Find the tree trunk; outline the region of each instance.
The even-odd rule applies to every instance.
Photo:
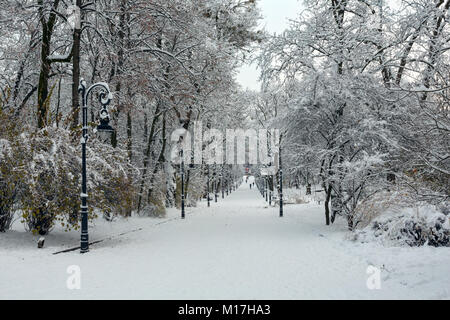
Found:
[[[38,128],[42,128],[46,126],[49,107],[48,94],[49,96],[49,81],[52,62],[70,62],[73,52],[73,47],[70,55],[62,59],[49,59],[52,35],[57,16],[56,15],[60,0],[55,0],[53,4],[52,10],[47,21],[45,18],[43,0],[38,0],[37,3],[39,7],[39,17],[42,30],[41,53],[40,57],[41,61],[38,90],[37,120]]]
[[[78,90],[80,79],[80,58],[81,28],[77,29],[75,26],[73,36],[73,43],[72,52],[73,56],[72,67],[72,128],[78,127],[79,122],[79,95]],[[81,14],[82,0],[76,0],[76,5],[80,10]]]
[[[41,50],[41,66],[39,78],[38,91],[38,105],[37,116],[38,128],[44,128],[47,124],[48,105],[47,101],[48,95],[49,90],[48,89],[49,84],[50,64],[47,58],[49,56],[50,48],[51,33],[48,31],[46,22],[44,23],[42,28],[43,30]]]
[[[56,115],[55,119],[56,125],[59,129],[60,114],[60,110],[61,92],[61,84],[62,78],[60,78],[58,82],[58,95],[56,111]]]
[[[330,225],[330,212],[329,205],[331,197],[331,194],[332,188],[330,184],[325,190],[326,194],[325,205],[325,212],[326,224],[327,226]]]
[[[130,163],[132,160],[132,120],[131,115],[129,110],[127,113],[127,146],[128,156]]]
[[[145,179],[147,174],[148,169],[148,165],[150,160],[151,147],[154,139],[154,135],[156,128],[156,124],[159,117],[160,103],[158,101],[155,111],[151,126],[150,133],[148,137],[147,147],[144,155],[143,172],[141,177],[139,193],[138,198],[138,202],[137,209],[138,213],[140,212],[142,200],[142,195],[144,188]],[[164,122],[163,125],[164,127]]]

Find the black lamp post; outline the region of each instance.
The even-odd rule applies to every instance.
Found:
[[[82,136],[81,140],[82,150],[82,169],[81,202],[81,235],[80,252],[85,253],[89,251],[88,220],[88,209],[87,200],[88,196],[87,191],[87,180],[86,157],[86,145],[89,137],[88,132],[88,112],[87,103],[89,94],[95,89],[100,89],[101,91],[99,97],[100,102],[102,105],[102,109],[100,112],[100,124],[97,128],[97,131],[111,134],[114,130],[109,124],[109,116],[107,108],[112,99],[112,95],[109,88],[108,84],[100,82],[94,84],[87,89],[85,80],[81,78],[78,91],[82,96]]]
[[[283,176],[282,165],[281,150],[281,146],[280,144],[279,151],[279,196],[280,200],[279,204],[280,208],[280,217],[283,217]]]
[[[184,180],[184,159],[183,148],[179,148],[181,149],[180,153],[181,159],[180,171],[181,175],[181,218],[184,219],[185,219],[185,199]]]
[[[221,178],[220,181],[221,191],[222,195],[222,199],[224,199],[224,168],[222,164],[221,174],[220,177]]]
[[[273,178],[270,178],[269,181],[269,206],[273,205],[272,204],[272,190],[273,180],[270,180]]]
[[[219,202],[218,201],[218,187],[217,178],[216,176],[214,183],[214,190],[215,196],[214,194],[215,199],[215,203]]]
[[[266,176],[265,179],[265,191],[266,189],[265,196],[265,201],[268,202],[269,185],[268,180],[268,176]]]
[[[259,178],[257,184],[258,182],[258,188],[262,197],[264,197],[263,190],[262,177]]]
[[[225,178],[226,184],[225,183],[226,192],[226,196],[229,196],[229,175],[227,172],[226,176],[226,180]]]
[[[217,203],[218,197],[218,191],[217,174],[217,169],[215,165],[214,170],[214,191],[215,203]]]
[[[266,178],[267,177],[263,176],[263,196],[264,200],[266,198],[267,188],[266,184],[267,180],[266,182]]]
[[[210,168],[208,164],[207,177],[207,204],[209,208],[210,206]]]
[[[266,180],[264,175],[262,179],[263,191],[263,197],[265,200],[265,195],[267,191],[266,188]]]

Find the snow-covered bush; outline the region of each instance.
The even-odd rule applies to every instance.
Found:
[[[9,229],[13,218],[13,212],[12,207],[14,203],[16,192],[15,184],[11,179],[13,176],[13,171],[11,155],[9,141],[5,139],[0,139],[0,232],[4,232]]]
[[[130,164],[127,152],[128,151],[100,142],[94,134],[88,142],[87,154],[88,186],[89,202],[90,206],[101,210],[105,216],[111,218],[115,216],[130,216],[135,207],[135,199],[138,170]]]
[[[164,217],[166,213],[166,194],[167,188],[166,186],[165,175],[163,171],[160,171],[154,174],[154,181],[148,191],[147,196],[147,203],[143,210],[144,214],[150,217]]]
[[[96,207],[100,209],[104,212],[104,217],[108,220],[112,219],[115,216],[131,216],[131,213],[134,208],[134,203],[135,187],[133,183],[133,179],[127,175],[122,173],[115,174],[117,175],[112,175],[107,179],[101,183],[96,182],[97,185],[94,189],[92,195]]]
[[[19,138],[27,150],[27,158],[25,164],[27,178],[24,195],[21,199],[22,217],[28,230],[43,235],[50,231],[56,220],[61,220],[63,224],[68,221],[75,225],[79,202],[77,195],[79,194],[77,169],[78,163],[74,148],[70,142],[68,134],[64,131],[51,128],[47,128],[34,132],[25,132]]]
[[[24,185],[24,193],[21,199],[22,217],[28,229],[33,232],[46,235],[58,221],[65,229],[79,228],[79,218],[81,179],[81,157],[80,146],[77,139],[73,137],[70,131],[52,127],[48,127],[35,132],[22,134],[20,138],[22,145],[26,146],[26,156],[25,166],[27,180]],[[125,152],[100,143],[92,137],[87,153],[89,209],[89,219],[95,218],[94,209],[99,209],[109,216],[116,215],[129,215],[133,207],[134,181],[132,177],[133,170],[126,159]]]
[[[202,197],[206,188],[206,179],[201,175],[201,171],[197,169],[191,168],[189,171],[189,182],[187,186],[187,191],[188,195],[187,199],[187,206],[192,207],[196,207],[197,203]]]
[[[22,146],[15,141],[15,137],[19,134],[16,130],[15,122],[11,121],[9,117],[10,115],[0,109],[0,126],[2,129],[0,132],[0,232],[5,232],[10,228],[14,218],[14,208],[23,188],[25,177],[23,166],[25,152],[24,154]]]
[[[355,209],[355,213],[354,214],[358,229],[363,229],[369,225],[373,220],[387,212],[399,212],[404,208],[413,207],[417,202],[416,196],[407,188],[403,186],[397,186],[395,190],[388,191],[386,190],[382,190],[359,202]]]
[[[413,208],[406,208],[398,212],[391,211],[376,218],[365,228],[355,232],[352,236],[355,241],[369,242],[370,241],[379,241],[384,244],[389,245],[396,245],[419,246],[427,245],[436,247],[445,246],[450,247],[450,225],[449,204],[438,209],[431,206],[425,206]]]
[[[309,201],[306,197],[302,190],[298,189],[293,189],[289,188],[284,190],[283,191],[283,200],[284,204],[301,204],[308,203]],[[277,191],[273,194],[276,195]]]

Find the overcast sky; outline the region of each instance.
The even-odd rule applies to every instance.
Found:
[[[270,34],[277,33],[281,33],[288,25],[288,19],[292,19],[296,17],[300,11],[301,5],[301,0],[258,0],[259,5],[262,10],[263,19],[261,22],[261,26],[265,28]],[[257,80],[260,72],[257,70],[255,65],[248,65],[243,67],[242,66],[240,73],[237,78],[239,83],[245,88],[256,90],[259,90],[260,86]]]

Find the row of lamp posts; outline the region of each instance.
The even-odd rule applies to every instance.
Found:
[[[95,130],[101,135],[104,140],[108,139],[114,133],[114,129],[109,125],[110,117],[107,107],[112,102],[112,94],[107,83],[99,82],[88,87],[85,80],[81,78],[78,90],[81,95],[82,109],[82,135],[81,139],[82,155],[82,165],[81,204],[80,209],[81,215],[81,229],[80,252],[85,253],[89,251],[88,216],[88,202],[87,181],[86,147],[89,136],[88,113],[87,101],[91,93],[95,90],[100,90],[99,98],[102,108],[99,113],[99,124]],[[180,164],[181,187],[181,218],[185,220],[185,186],[184,182],[185,178],[185,170],[183,148],[180,148],[181,166]],[[222,171],[220,175],[222,198],[225,198],[224,173],[224,169],[222,166]],[[210,169],[208,165],[207,197],[208,207],[210,206]],[[214,183],[215,201],[216,203],[218,196],[217,183],[216,179]],[[232,191],[227,186],[227,195]]]
[[[262,196],[265,200],[267,203],[268,201],[270,206],[272,202],[272,190],[269,184],[269,176],[268,172],[264,172],[264,174],[261,174],[262,177],[257,184],[257,186]],[[282,166],[281,149],[280,145],[278,155],[278,181],[279,203],[279,216],[282,217],[284,216],[283,199],[283,171]]]
[[[183,153],[183,149],[181,146],[180,151],[181,162],[180,167],[181,189],[181,218],[185,220],[185,182],[184,175],[185,177],[184,166],[185,168]],[[227,196],[233,191],[236,190],[236,183],[235,179],[231,179],[234,180],[231,187],[228,182],[225,190],[225,186],[224,179],[225,181],[224,169],[223,165],[220,173],[219,177],[222,199],[226,198],[225,197],[225,192]],[[208,164],[207,169],[207,206],[210,207],[211,205],[210,191],[211,184],[210,171],[210,167]],[[214,202],[217,203],[219,196],[218,183],[216,177],[216,172],[214,172],[214,181],[213,185],[214,197]],[[229,182],[231,180],[225,179]]]
[[[87,103],[89,95],[96,89],[100,90],[99,98],[102,108],[99,113],[100,119],[100,123],[97,127],[96,131],[102,135],[108,136],[113,134],[114,130],[109,124],[110,119],[107,107],[110,103],[112,99],[112,94],[107,83],[100,82],[96,83],[87,88],[87,84],[85,80],[81,79],[78,90],[81,95],[82,109],[82,136],[81,140],[82,154],[82,172],[81,197],[81,229],[80,252],[85,253],[89,251],[88,218],[88,206],[87,201],[88,197],[87,188],[86,146],[89,137],[88,114],[88,110]],[[181,166],[180,164],[181,187],[181,218],[185,220],[185,208],[184,161],[183,148],[180,148]],[[283,188],[281,154],[281,146],[278,156],[279,157],[278,184],[280,207],[280,217],[283,217]],[[210,168],[208,165],[207,174],[207,202],[209,208],[210,206]],[[267,191],[268,187],[267,175],[264,181],[264,192],[261,192],[270,203],[272,199],[271,191],[269,196]],[[223,200],[225,196],[224,173],[223,165],[220,175],[220,181],[222,196]],[[216,179],[214,179],[214,186],[215,202],[217,202],[218,194]],[[232,187],[228,186],[226,191],[227,195],[233,190],[237,188],[235,180]]]

